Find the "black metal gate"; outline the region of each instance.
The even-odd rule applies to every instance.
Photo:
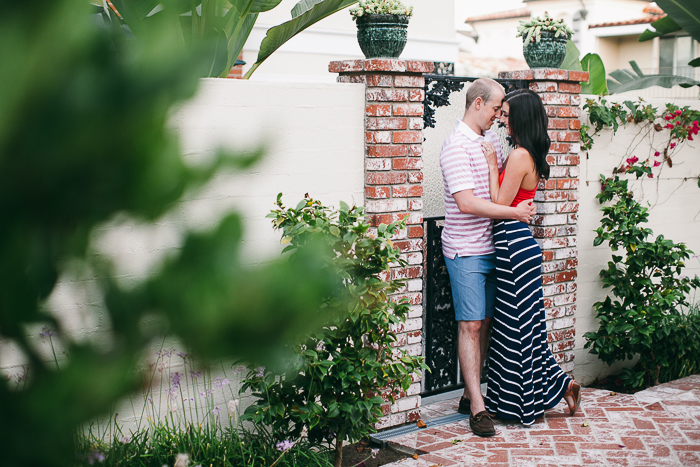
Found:
[[[432,371],[424,373],[422,395],[427,396],[463,387],[459,366],[457,350],[458,340],[458,325],[454,318],[453,302],[449,278],[442,252],[441,235],[444,224],[444,217],[429,217],[424,219],[424,263],[425,267],[424,284],[424,313],[423,320],[424,344],[426,363]]]
[[[454,318],[454,314],[450,282],[442,252],[441,235],[445,217],[425,217],[424,222],[424,252],[423,321],[424,351],[427,365],[432,370],[424,372],[422,396],[427,396],[462,388],[463,384],[460,372],[458,358],[458,325]],[[472,82],[478,78],[472,78],[437,75],[425,75],[424,127],[435,127],[434,115],[436,107],[449,105],[449,96],[452,92],[462,90],[465,82]],[[504,86],[506,93],[516,89],[527,88],[528,84],[526,80],[495,80]],[[486,376],[486,369],[482,373],[482,381]]]

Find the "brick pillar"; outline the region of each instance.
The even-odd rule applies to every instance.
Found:
[[[431,72],[434,67],[433,62],[409,61],[390,59],[372,59],[368,60],[335,61],[330,63],[328,71],[339,74],[338,83],[362,83],[366,85],[365,126],[365,212],[372,226],[404,219],[408,227],[395,237],[395,245],[400,248],[408,264],[405,268],[393,268],[390,275],[395,279],[407,279],[405,288],[393,299],[408,298],[411,306],[407,321],[397,328],[398,340],[396,344],[413,355],[422,355],[422,322],[423,206],[422,167],[424,79],[421,74]],[[383,406],[384,414],[376,428],[384,428],[418,420],[420,416],[420,379],[416,377],[409,390],[392,405],[388,403]]]
[[[542,97],[549,119],[549,132],[552,142],[548,159],[550,166],[550,179],[540,183],[536,197],[538,215],[534,218],[532,231],[543,251],[542,277],[549,343],[556,359],[565,371],[573,372],[574,362],[576,296],[577,258],[579,163],[580,141],[581,81],[588,81],[588,73],[555,69],[535,69],[522,71],[500,72],[499,78],[528,80],[530,89],[536,92]]]

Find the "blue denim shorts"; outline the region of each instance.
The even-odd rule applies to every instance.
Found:
[[[495,253],[486,255],[468,256],[461,257],[456,255],[454,259],[445,258],[450,280],[456,321],[477,321],[482,320],[486,317],[493,317],[495,306],[496,284],[496,271],[495,267],[496,259]]]

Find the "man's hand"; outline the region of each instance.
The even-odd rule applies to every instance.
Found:
[[[537,212],[537,209],[533,201],[534,200],[525,200],[518,204],[516,208],[515,219],[516,220],[526,223],[529,223]]]
[[[481,145],[484,154],[488,164],[491,169],[499,167],[498,166],[496,150],[493,144],[488,142],[482,142]]]

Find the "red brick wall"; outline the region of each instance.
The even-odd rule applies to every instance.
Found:
[[[552,142],[548,159],[550,166],[550,179],[541,182],[536,197],[538,214],[533,221],[533,236],[540,241],[544,257],[542,273],[549,341],[556,359],[567,372],[573,371],[577,277],[578,253],[577,245],[578,217],[579,158],[581,82],[588,80],[588,73],[555,69],[536,69],[500,73],[499,78],[524,79],[529,81],[529,87],[542,97],[549,119],[549,131]]]
[[[405,288],[392,299],[408,298],[412,309],[406,322],[397,327],[398,340],[397,345],[414,355],[422,354],[422,294],[423,206],[422,167],[424,79],[421,74],[433,71],[433,62],[378,59],[330,62],[329,72],[339,73],[338,83],[362,83],[366,85],[365,130],[365,211],[372,226],[404,219],[408,227],[395,237],[395,245],[400,248],[409,264],[406,268],[392,268],[391,277],[407,279]],[[384,414],[376,428],[384,428],[420,419],[420,380],[416,378],[413,385],[393,405],[388,403],[383,406]]]

